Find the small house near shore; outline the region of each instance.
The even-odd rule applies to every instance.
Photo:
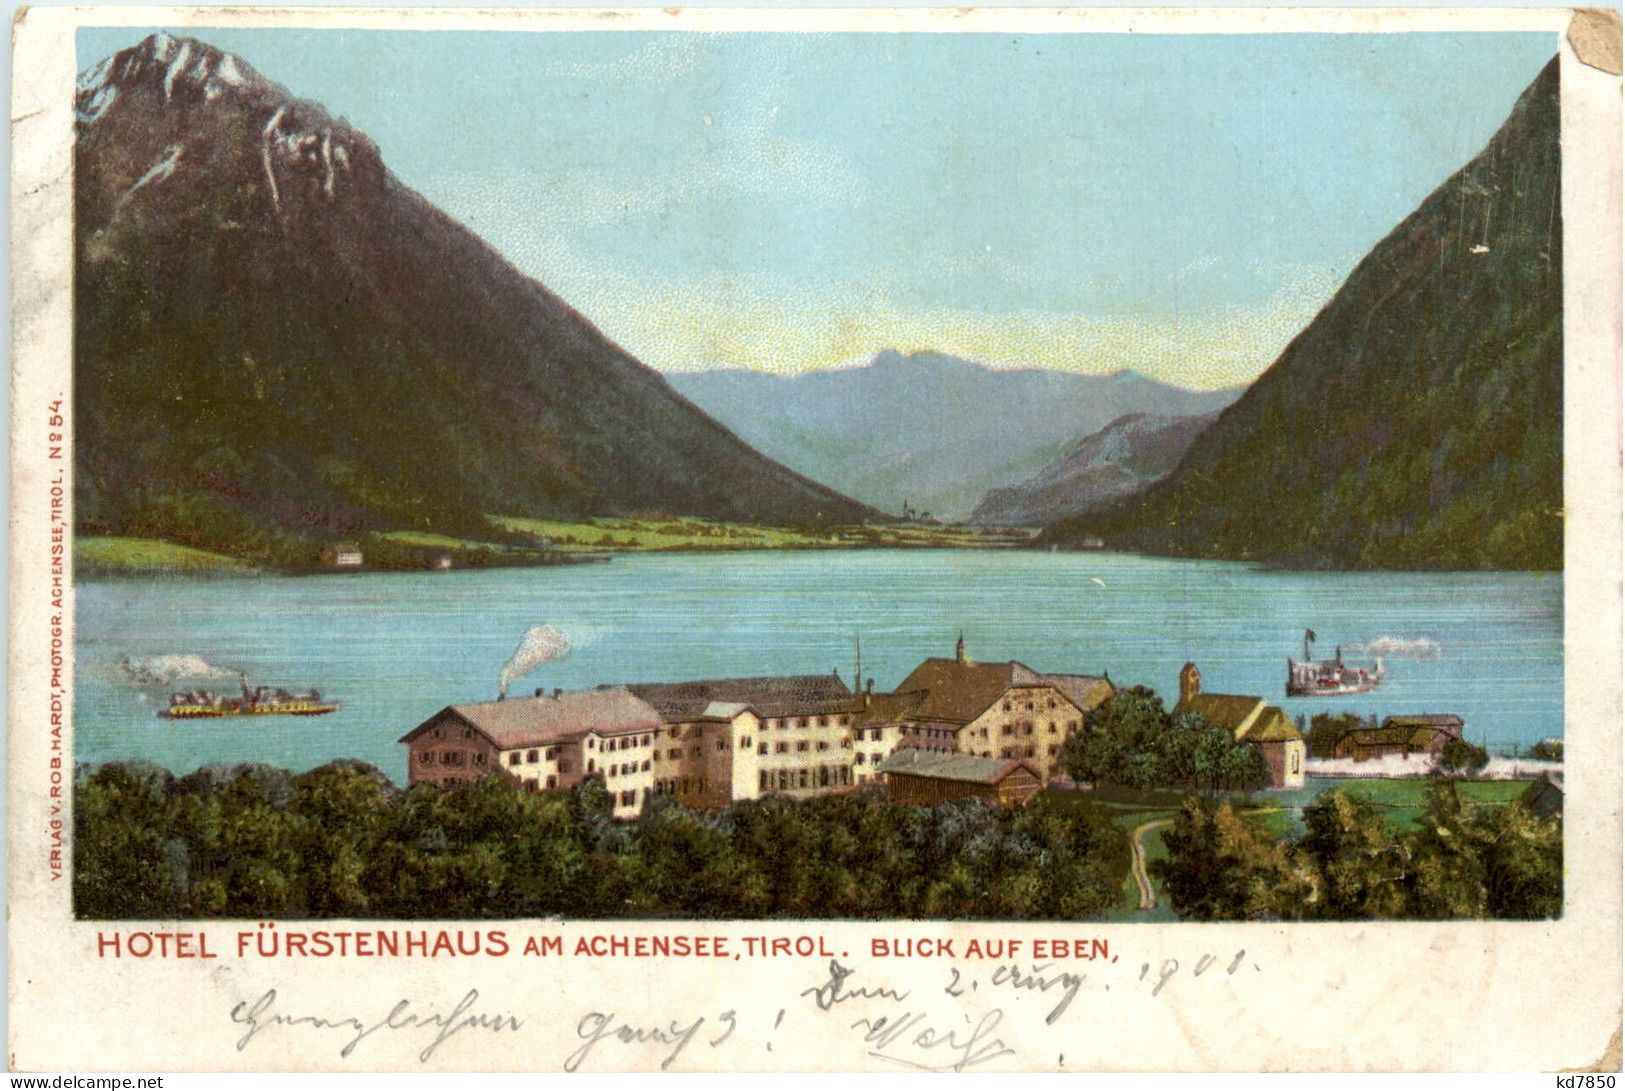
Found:
[[[1342,736],[1334,746],[1334,757],[1362,761],[1390,756],[1439,755],[1452,739],[1461,739],[1465,722],[1454,714],[1389,716],[1379,727],[1355,728]]]
[[[1543,771],[1521,796],[1522,803],[1541,817],[1562,816],[1564,803],[1564,784],[1561,772]]]
[[[320,560],[323,566],[331,568],[359,568],[363,566],[364,558],[362,551],[354,545],[344,544],[325,547],[320,554]]]

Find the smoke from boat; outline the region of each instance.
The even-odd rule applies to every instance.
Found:
[[[126,654],[120,657],[118,665],[126,681],[135,686],[161,686],[171,684],[180,679],[238,679],[243,673],[235,668],[218,666],[195,654],[174,654],[150,656],[134,656]]]
[[[1365,643],[1345,646],[1344,650],[1348,652],[1392,658],[1424,660],[1434,660],[1442,657],[1442,648],[1438,641],[1427,637],[1410,638],[1386,635]]]
[[[571,650],[571,644],[563,631],[556,626],[544,624],[530,628],[525,634],[512,656],[502,669],[499,684],[499,697],[505,697],[509,684],[533,670],[544,663],[564,658]]]

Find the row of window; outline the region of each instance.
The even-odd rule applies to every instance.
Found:
[[[1006,699],[1002,705],[1002,710],[1006,712],[1013,711],[1013,705],[1022,703]],[[1054,709],[1058,707],[1058,702],[1056,698],[1052,697],[1045,702],[1047,708]],[[1030,700],[1023,703],[1026,711],[1031,711],[1035,710],[1035,701]]]
[[[544,754],[538,749],[531,749],[527,751],[513,751],[508,753],[508,765],[513,766],[521,764],[521,758],[525,764],[537,764]],[[545,748],[545,759],[551,761],[558,757],[559,747],[555,746]]]
[[[607,751],[621,750],[641,746],[647,746],[651,745],[652,740],[650,735],[637,736],[630,735],[613,738],[605,739],[602,747],[598,747],[596,738],[588,737],[586,744],[588,749],[601,749]],[[677,737],[677,728],[672,728],[672,737]]]
[[[696,788],[701,795],[710,792],[710,781],[706,778],[683,778],[658,779],[654,782],[653,791],[657,794],[673,795],[678,794],[688,794]]]
[[[801,740],[795,743],[795,752],[807,752],[812,749],[822,752],[832,749],[828,740],[818,740],[815,745],[806,740]],[[782,754],[790,752],[790,744],[786,741],[779,741],[773,744],[772,752]],[[769,744],[763,741],[758,748],[758,755],[765,755],[769,753]],[[842,740],[842,749],[851,749],[851,740]]]
[[[806,789],[815,787],[822,788],[846,786],[852,784],[852,771],[848,766],[820,766],[816,770],[802,769],[795,770],[761,771],[759,775],[759,791]]]
[[[486,761],[486,754],[482,752],[475,752],[471,755],[463,751],[437,751],[424,750],[419,752],[418,759],[420,765],[430,765],[435,763],[438,755],[438,763],[444,765],[461,766],[465,764],[465,758],[471,757],[471,765],[484,765]]]
[[[846,715],[791,717],[779,719],[770,719],[765,722],[765,726],[773,729],[784,730],[794,728],[804,728],[834,726],[846,726],[850,721],[850,716]]]

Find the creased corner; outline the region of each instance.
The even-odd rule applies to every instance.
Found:
[[[1602,1053],[1592,1064],[1580,1067],[1560,1070],[1564,1072],[1585,1073],[1601,1073],[1620,1072],[1622,1068],[1622,1035],[1620,1026],[1616,1026],[1609,1041]]]
[[[1567,31],[1567,38],[1581,63],[1617,75],[1622,75],[1621,21],[1619,11],[1612,9],[1589,8],[1575,10]]]

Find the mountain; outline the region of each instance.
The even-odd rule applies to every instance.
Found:
[[[1058,522],[1039,539],[1061,547],[1095,535],[1115,547],[1178,555],[1254,559],[1288,565],[1382,568],[1560,569],[1563,557],[1562,426],[1562,288],[1558,64],[1555,57],[1520,98],[1506,122],[1481,153],[1434,192],[1363,259],[1325,308],[1242,397],[1198,437],[1170,477],[1109,510]]]
[[[575,310],[393,176],[368,136],[263,78],[240,59],[197,41],[157,34],[106,59],[79,77],[75,168],[75,320],[76,522],[82,532],[136,534],[240,551],[255,542],[322,539],[381,526],[488,532],[482,513],[571,516],[649,511],[791,526],[861,520],[870,510],[763,457],[672,390],[662,377],[616,346]]]
[[[1198,434],[1215,419],[1215,415],[1171,417],[1136,413],[1119,417],[1099,431],[1081,439],[1036,474],[1017,485],[989,490],[968,520],[977,525],[1039,526],[1091,509],[1140,489],[1170,473]]]
[[[1166,385],[1129,371],[1102,376],[1037,369],[996,369],[945,354],[920,352],[904,355],[887,349],[862,366],[788,376],[744,369],[668,374],[671,385],[761,451],[808,476],[885,511],[902,512],[904,504],[949,520],[966,518],[989,488],[1017,483],[1038,471],[1075,441],[1130,411],[1174,416],[1209,413],[1228,405],[1240,391],[1197,392]]]

